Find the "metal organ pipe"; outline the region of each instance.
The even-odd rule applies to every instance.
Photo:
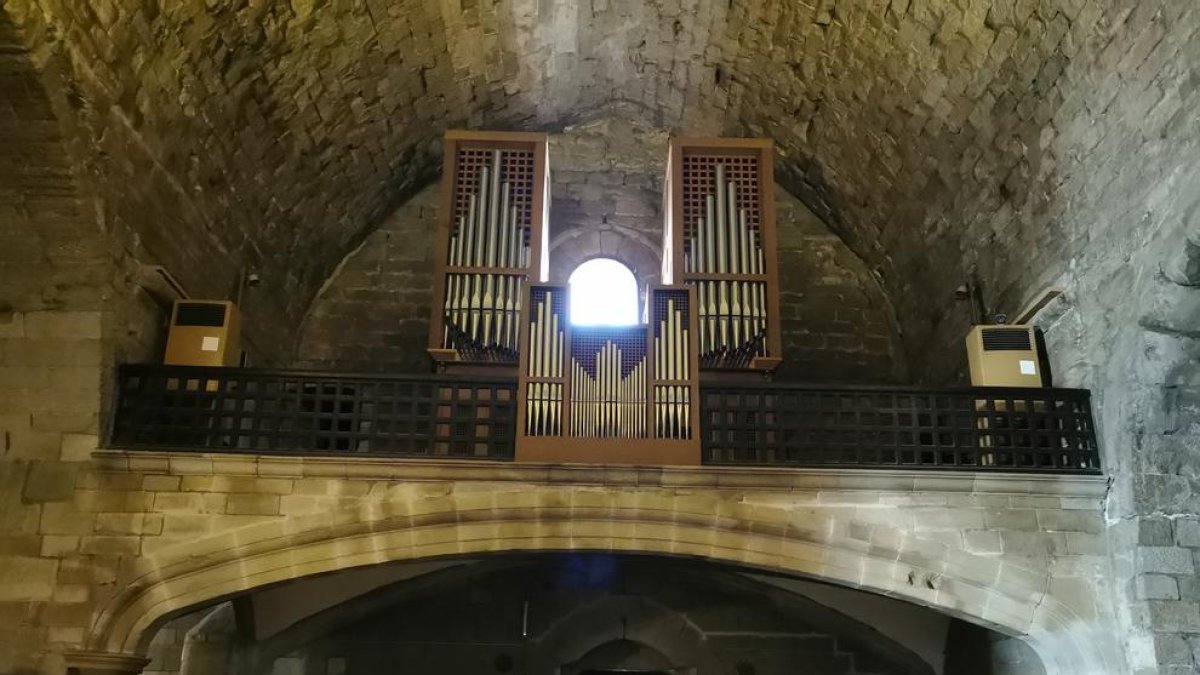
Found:
[[[756,355],[766,355],[766,297],[765,280],[745,278],[765,275],[764,257],[759,232],[751,225],[749,212],[738,204],[737,180],[729,179],[725,164],[714,166],[714,184],[711,192],[703,196],[703,215],[696,215],[688,248],[691,273],[709,278],[694,278],[700,332],[698,338],[702,364],[709,366],[741,367]]]
[[[455,349],[472,360],[497,360],[511,362],[517,353],[519,336],[518,323],[523,283],[521,276],[490,271],[486,268],[515,268],[521,264],[522,254],[519,248],[524,239],[512,185],[502,179],[502,151],[494,150],[487,165],[479,166],[474,193],[466,195],[466,214],[456,219],[456,230],[450,240],[448,256],[450,266],[470,269],[459,272],[448,272],[443,306],[446,326],[443,335],[444,346]]]

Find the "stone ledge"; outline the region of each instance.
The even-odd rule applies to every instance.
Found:
[[[867,469],[812,469],[708,466],[688,467],[523,463],[471,460],[400,459],[381,457],[348,457],[241,455],[210,453],[103,450],[92,453],[95,468],[106,471],[174,475],[239,475],[278,478],[311,478],[377,480],[506,482],[647,487],[810,491],[825,490],[1016,495],[1092,498],[1101,499],[1107,493],[1108,479],[1103,476],[1088,476]]]

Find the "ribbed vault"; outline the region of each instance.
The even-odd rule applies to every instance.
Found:
[[[112,218],[135,229],[148,256],[168,264],[198,292],[227,292],[243,264],[264,270],[258,315],[293,327],[330,269],[381,217],[434,175],[439,135],[445,128],[548,128],[613,109],[686,134],[763,135],[778,141],[781,182],[823,216],[887,280],[914,343],[925,341],[944,319],[949,291],[976,265],[990,303],[1011,310],[1028,294],[1031,281],[1063,273],[1054,265],[1072,255],[1088,218],[1071,205],[1089,181],[1069,175],[1099,142],[1111,152],[1142,140],[1142,134],[1098,135],[1091,118],[1117,105],[1123,127],[1159,129],[1178,108],[1162,95],[1134,95],[1157,73],[1146,60],[1188,4],[1055,0],[1002,3],[936,0],[771,2],[484,0],[401,1],[155,0],[10,0],[7,5],[42,64],[61,63],[70,77],[49,83],[59,102],[87,120],[85,146]]]

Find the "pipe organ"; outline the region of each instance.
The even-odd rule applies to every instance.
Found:
[[[435,263],[435,290],[428,351],[442,370],[516,369],[518,383],[516,459],[523,461],[676,464],[700,463],[699,381],[701,373],[771,372],[781,361],[779,328],[771,142],[751,139],[676,139],[671,142],[666,184],[663,273],[664,286],[649,289],[644,324],[618,327],[570,326],[570,298],[566,286],[547,284],[548,250],[549,173],[546,138],[543,134],[448,131],[444,147],[442,200]]]
[[[569,297],[566,286],[533,285],[529,291],[522,329],[517,457],[524,461],[697,464],[700,459],[697,402],[698,393],[694,292],[686,288],[654,288],[650,292],[649,323],[634,326],[586,327],[568,325]]]
[[[489,367],[515,368],[518,361],[519,319],[529,279],[544,281],[548,270],[546,251],[549,176],[545,134],[451,131],[445,135],[439,233],[435,259],[435,290],[428,351],[442,369]]]
[[[666,179],[663,278],[668,284],[677,281],[697,289],[700,369],[707,371],[772,371],[782,362],[779,323],[774,206],[773,147],[770,141],[759,139],[672,139]]]

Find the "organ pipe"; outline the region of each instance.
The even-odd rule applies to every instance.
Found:
[[[520,300],[523,290],[523,279],[520,275],[488,272],[457,273],[452,270],[447,274],[443,307],[442,347],[457,350],[467,360],[511,362],[518,351]],[[457,218],[448,249],[448,264],[452,267],[479,268],[519,268],[525,264],[528,254],[522,250],[525,237],[511,182],[502,179],[502,150],[493,150],[488,165],[479,168],[473,192],[466,196],[466,214]]]
[[[643,356],[627,368],[628,354],[609,339],[592,355],[592,368],[585,367],[581,354],[572,355],[571,363],[571,424],[570,435],[581,438],[639,438],[645,435],[646,362]]]
[[[714,183],[703,199],[703,215],[696,217],[687,246],[691,271],[704,277],[696,280],[700,333],[699,338],[701,364],[707,367],[744,367],[756,356],[766,356],[767,310],[766,279],[746,279],[746,277],[764,277],[765,271],[761,235],[751,223],[748,211],[739,205],[736,180],[727,179],[726,165],[719,163],[714,167]]]

